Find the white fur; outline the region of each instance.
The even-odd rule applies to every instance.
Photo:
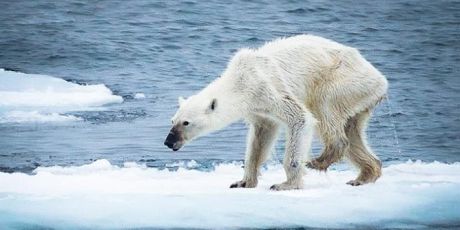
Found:
[[[191,124],[184,130],[187,141],[211,131],[222,128],[233,122],[242,119],[246,120],[251,126],[248,138],[245,173],[243,180],[234,184],[235,187],[255,187],[257,183],[257,175],[260,166],[266,158],[275,139],[280,125],[286,126],[287,132],[286,150],[284,164],[287,177],[286,182],[272,186],[277,190],[302,188],[302,173],[303,155],[309,153],[313,133],[316,126],[326,146],[339,146],[344,149],[348,144],[344,129],[348,120],[357,114],[373,107],[385,96],[387,89],[387,82],[384,76],[360,55],[359,51],[324,38],[310,35],[300,35],[292,37],[274,40],[257,49],[243,49],[237,52],[231,60],[222,75],[197,94],[181,102],[179,110],[173,118],[173,123],[178,124],[186,120]],[[209,105],[214,98],[218,102],[215,110],[209,112]]]

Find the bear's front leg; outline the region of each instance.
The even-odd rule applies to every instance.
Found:
[[[268,156],[274,144],[279,128],[277,123],[267,118],[256,117],[251,119],[251,123],[248,135],[247,142],[247,146],[245,159],[244,176],[242,180],[234,183],[230,185],[230,188],[253,188],[257,186],[258,181],[257,177],[259,173],[260,166],[264,163]]]
[[[301,189],[303,186],[303,182],[302,178],[303,174],[303,165],[304,155],[309,153],[313,136],[313,129],[315,121],[311,113],[301,110],[301,113],[294,114],[294,118],[287,120],[288,126],[286,142],[286,149],[283,164],[286,174],[287,180],[280,184],[276,184],[270,187],[271,190],[280,190]]]

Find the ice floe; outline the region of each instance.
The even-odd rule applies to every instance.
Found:
[[[113,103],[120,103],[123,101],[122,97],[113,94],[111,90],[102,84],[92,85],[81,85],[66,81],[62,79],[44,75],[32,74],[28,74],[0,69],[0,123],[18,122],[16,123],[29,122],[71,121],[80,120],[80,119],[64,113],[72,111],[81,111],[90,109]]]
[[[344,183],[356,176],[355,170],[333,170],[323,173],[309,170],[304,178],[305,189],[301,190],[276,192],[269,190],[270,185],[281,182],[285,179],[284,172],[281,165],[269,165],[262,170],[258,187],[253,189],[228,189],[229,185],[242,177],[244,171],[240,163],[216,165],[214,170],[208,171],[180,168],[175,171],[161,170],[134,163],[126,163],[121,167],[113,165],[108,160],[99,160],[87,165],[67,167],[39,167],[31,175],[20,173],[0,173],[0,225],[14,227],[42,226],[60,228],[115,228],[170,227],[217,228],[270,227],[323,227],[327,228],[360,227],[409,227],[458,226],[460,217],[460,163],[448,164],[436,162],[426,163],[418,161],[395,164],[384,168],[382,177],[377,183],[356,187],[349,186]],[[189,163],[196,166],[196,162]]]

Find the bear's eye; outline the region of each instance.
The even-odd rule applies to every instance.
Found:
[[[188,126],[189,124],[189,122],[188,121],[184,121],[183,124],[184,126]]]

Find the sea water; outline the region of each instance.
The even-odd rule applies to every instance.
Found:
[[[0,136],[0,220],[14,228],[18,226],[133,227],[237,227],[274,226],[339,227],[345,224],[372,225],[383,222],[389,227],[449,224],[454,227],[460,217],[453,212],[458,195],[458,167],[456,162],[460,162],[460,82],[459,78],[460,48],[459,38],[460,4],[456,1],[388,1],[356,3],[352,1],[291,1],[285,2],[259,1],[230,3],[218,1],[94,1],[4,1],[0,15]],[[201,138],[174,153],[162,145],[170,127],[170,119],[177,108],[177,97],[191,95],[209,83],[223,71],[229,58],[241,47],[257,47],[274,38],[304,33],[323,36],[356,48],[388,78],[390,84],[389,97],[375,111],[367,131],[369,143],[386,167],[382,178],[377,184],[356,190],[342,185],[357,174],[345,165],[337,165],[326,175],[309,172],[304,180],[308,191],[273,194],[267,191],[268,185],[283,181],[282,170],[277,168],[283,157],[283,134],[271,158],[261,188],[247,191],[228,191],[226,186],[242,177],[241,163],[244,156],[246,127],[243,123],[237,123],[211,136]],[[257,203],[253,208],[263,210],[287,210],[285,214],[261,212],[254,221],[245,219],[250,214],[237,212],[237,207],[250,204],[251,200]],[[199,204],[216,205],[215,216],[192,215]],[[335,200],[327,201],[323,192],[332,196],[344,193],[343,205],[334,212]],[[191,195],[182,187],[188,180],[198,181]],[[322,144],[315,138],[312,155],[320,154]],[[149,216],[155,202],[165,213]],[[353,204],[359,206],[345,214],[338,211]],[[229,202],[217,203],[220,196],[232,196]],[[107,184],[107,200],[98,186]],[[274,223],[280,215],[285,215],[286,222]],[[84,204],[76,213],[69,212],[79,204]],[[236,167],[225,173],[218,171],[227,167]],[[404,169],[412,173],[405,182]],[[97,211],[112,209],[106,216]],[[300,196],[300,202],[285,197]],[[378,218],[372,212],[389,214]],[[162,185],[166,186],[163,194],[158,195]],[[73,220],[80,220],[88,224],[79,225]],[[183,225],[171,223],[180,218]],[[374,190],[372,195],[362,191]],[[429,206],[438,202],[443,206]],[[375,221],[362,222],[372,217]],[[327,208],[320,209],[322,201]],[[130,175],[132,170],[141,172]],[[409,161],[423,161],[415,164]]]

